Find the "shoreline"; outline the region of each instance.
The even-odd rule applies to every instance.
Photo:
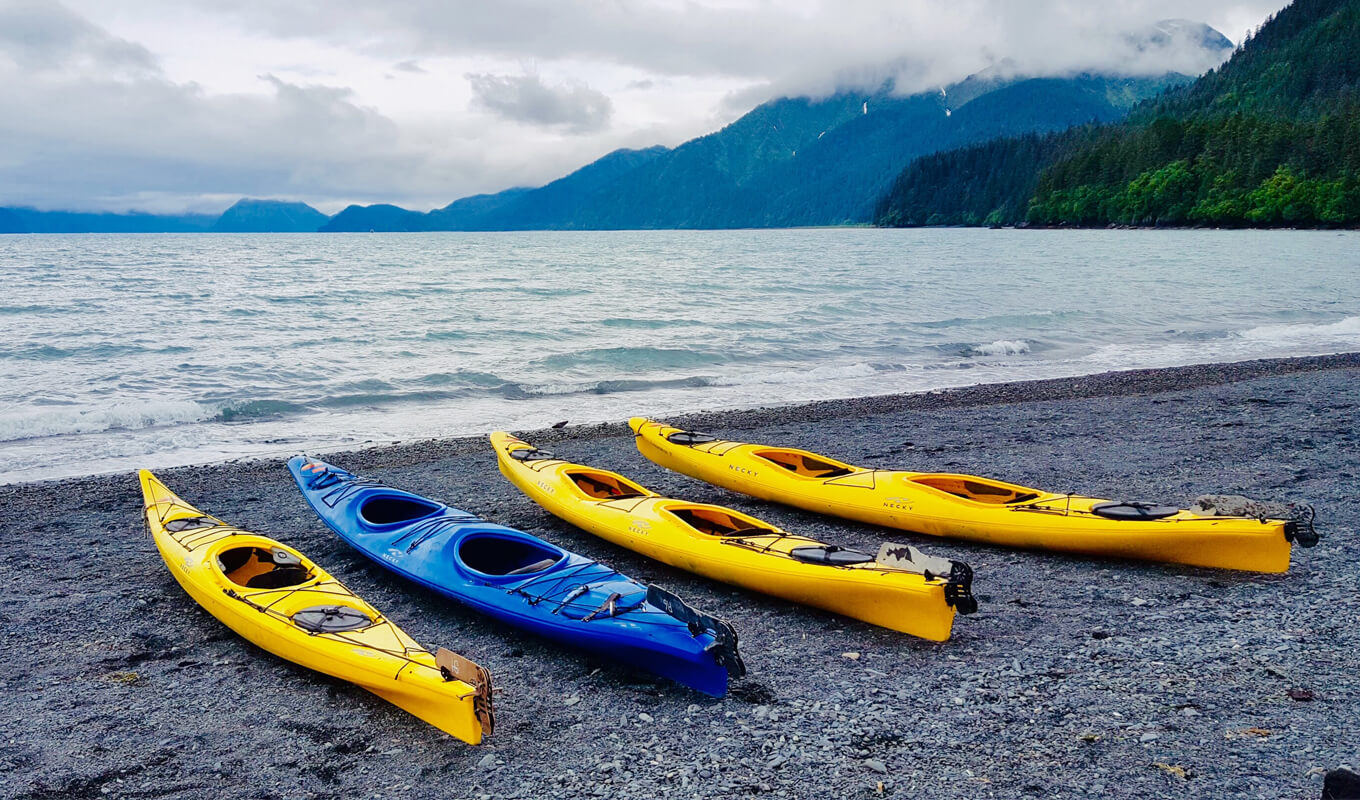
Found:
[[[716,700],[503,627],[371,564],[316,520],[279,460],[250,459],[157,471],[170,488],[206,512],[297,547],[424,644],[448,647],[490,670],[498,688],[496,733],[479,747],[464,746],[355,686],[310,672],[259,650],[198,608],[171,576],[143,528],[138,483],[127,473],[0,486],[0,578],[6,587],[0,713],[0,796],[26,800],[71,796],[296,799],[328,797],[689,798],[846,796],[1143,798],[1178,796],[1316,798],[1323,770],[1354,761],[1360,734],[1360,677],[1349,654],[1360,651],[1360,498],[1360,353],[1112,373],[671,418],[735,439],[793,446],[882,467],[984,474],[1055,490],[1178,504],[1214,492],[1316,504],[1322,541],[1315,549],[1295,549],[1288,574],[1264,575],[996,548],[875,528],[742,497],[661,469],[639,455],[623,422],[521,433],[573,461],[613,469],[664,495],[731,506],[796,533],[871,552],[888,539],[972,565],[980,612],[956,619],[952,639],[939,645],[710,581],[611,545],[547,514],[502,478],[482,436],[412,442],[326,455],[340,466],[524,530],[666,589],[735,625],[749,674]]]
[[[1309,356],[1295,356],[1112,371],[1075,376],[977,384],[968,386],[760,406],[690,412],[668,416],[669,421],[693,427],[731,425],[737,427],[759,426],[764,418],[774,414],[784,421],[812,422],[859,415],[974,407],[997,404],[1123,396],[1227,384],[1268,376],[1343,369],[1360,368],[1360,351]],[[357,457],[388,449],[418,453],[484,443],[486,433],[375,442],[363,446],[316,450],[314,454],[341,457]],[[626,420],[567,425],[564,429],[544,428],[519,433],[542,441],[628,434]],[[232,464],[272,463],[292,455],[294,451],[280,451],[160,468],[165,474]],[[135,474],[135,470],[113,470],[0,484],[0,488],[55,484],[121,475]]]

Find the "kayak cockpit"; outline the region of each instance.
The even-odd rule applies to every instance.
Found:
[[[724,537],[760,535],[775,535],[777,531],[753,519],[716,507],[693,505],[670,505],[665,510],[687,526],[705,535]]]
[[[924,486],[971,501],[991,505],[1007,505],[1026,502],[1036,499],[1042,495],[1042,491],[1022,486],[970,476],[951,474],[920,474],[907,477],[908,482]]]
[[[850,474],[855,471],[853,467],[821,456],[817,456],[797,450],[766,448],[754,452],[754,455],[801,477],[824,479],[839,477]]]
[[[363,499],[358,509],[358,514],[361,520],[373,527],[383,527],[412,522],[439,512],[442,506],[432,501],[411,495],[375,494]]]
[[[542,572],[554,566],[565,557],[564,552],[535,539],[490,533],[474,533],[463,538],[457,549],[457,558],[467,569],[489,576],[501,577],[527,575]]]
[[[647,496],[647,491],[640,486],[617,475],[601,471],[585,469],[570,470],[566,474],[579,490],[592,499],[607,500],[624,499]]]
[[[217,565],[230,582],[242,587],[258,589],[275,589],[299,586],[313,579],[314,575],[298,556],[279,547],[269,548],[250,546],[242,546],[225,550],[218,554]]]

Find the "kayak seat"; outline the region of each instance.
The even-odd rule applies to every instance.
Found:
[[[277,566],[268,572],[261,573],[249,579],[246,584],[247,588],[276,589],[299,585],[310,579],[310,573],[306,568],[295,565]]]
[[[277,562],[273,551],[255,547],[236,547],[222,552],[218,557],[218,565],[228,579],[240,586],[259,589],[275,589],[299,585],[311,579],[313,574],[295,557],[285,551],[279,551],[280,557]]]
[[[753,525],[716,509],[699,507],[700,508],[672,508],[668,510],[686,524],[704,534],[723,537],[732,537],[771,534],[775,532],[771,529]]]
[[[784,469],[804,477],[826,479],[852,474],[854,470],[843,465],[795,452],[772,450],[766,450],[754,454]]]
[[[618,477],[603,473],[595,473],[580,471],[574,471],[567,474],[578,488],[588,496],[595,499],[606,500],[626,499],[646,496],[646,492],[639,487]]]

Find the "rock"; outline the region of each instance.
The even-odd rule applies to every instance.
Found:
[[[875,759],[866,759],[863,763],[866,767],[875,772],[882,774],[886,774],[888,771],[887,767],[882,761]]]
[[[649,714],[645,712],[639,712],[637,716],[640,721],[644,723],[653,723],[653,717]]]
[[[1155,732],[1146,732],[1140,736],[1139,742],[1145,743],[1157,740],[1159,738],[1159,734]]]
[[[574,695],[565,699],[564,705],[568,707],[573,706],[580,702],[582,700],[579,696]]]
[[[488,753],[481,758],[477,763],[478,768],[489,769],[495,766],[496,762],[496,757],[493,753]]]
[[[1273,519],[1290,519],[1294,511],[1286,504],[1277,502],[1256,500],[1239,495],[1202,495],[1197,497],[1189,510],[1197,514],[1212,516],[1247,517]]]
[[[855,661],[859,660],[861,656],[860,652],[855,652],[846,652],[841,654],[843,658]]]

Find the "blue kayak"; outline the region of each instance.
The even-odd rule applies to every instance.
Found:
[[[514,626],[569,645],[596,652],[608,660],[648,670],[712,696],[725,696],[729,677],[744,674],[734,630],[728,623],[696,611],[659,587],[647,587],[594,560],[567,551],[524,532],[487,521],[465,511],[358,476],[318,460],[296,455],[287,465],[305,498],[323,522],[359,551],[391,571]]]

